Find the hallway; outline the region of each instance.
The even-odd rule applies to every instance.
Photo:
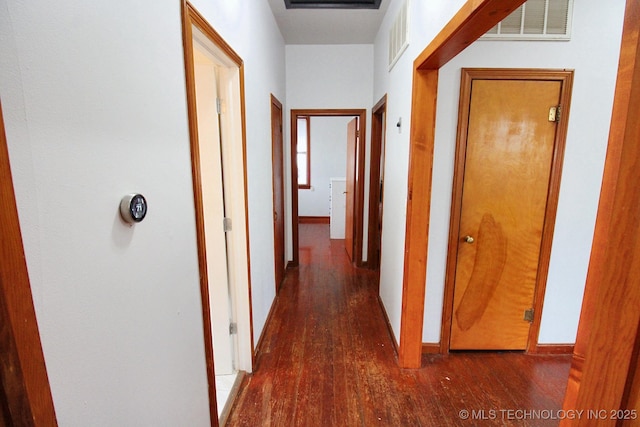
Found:
[[[348,262],[342,240],[329,240],[329,225],[303,224],[300,228],[300,267],[288,272],[274,306],[258,351],[255,374],[246,377],[228,420],[229,426],[368,426],[372,425],[397,426],[517,425],[554,426],[558,421],[549,417],[561,408],[570,364],[570,356],[530,356],[517,353],[460,353],[447,356],[423,355],[423,368],[419,370],[402,370],[397,367],[397,358],[377,296],[376,274],[367,270],[353,268]],[[466,411],[471,419],[463,420]]]

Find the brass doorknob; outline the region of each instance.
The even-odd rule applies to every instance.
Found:
[[[463,240],[467,243],[471,244],[473,243],[475,239],[471,236],[468,235],[463,238]]]

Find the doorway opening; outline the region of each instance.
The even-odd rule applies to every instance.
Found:
[[[299,240],[299,229],[298,225],[300,221],[299,210],[299,173],[298,156],[293,153],[298,153],[299,133],[299,121],[310,122],[306,118],[322,118],[337,117],[354,118],[353,124],[349,127],[354,130],[353,142],[347,150],[347,171],[345,179],[345,194],[347,201],[351,198],[353,202],[352,207],[345,208],[345,247],[348,253],[351,247],[351,261],[358,266],[363,266],[364,183],[365,171],[366,109],[291,109],[291,173],[292,191],[291,195],[292,205],[292,237],[293,257],[292,264],[296,266],[299,264],[300,249]],[[352,220],[352,228],[346,230],[350,216]],[[330,156],[332,153],[316,153],[313,155]],[[348,131],[346,126],[343,140],[347,140]],[[317,184],[329,186],[330,182]],[[350,192],[349,185],[353,186]],[[312,183],[309,187],[313,187]]]
[[[237,390],[243,374],[252,370],[253,347],[251,325],[246,179],[245,131],[244,124],[243,62],[240,58],[190,4],[186,3],[183,12],[183,22],[188,111],[197,235],[201,293],[211,422],[223,424],[230,409],[231,395]]]

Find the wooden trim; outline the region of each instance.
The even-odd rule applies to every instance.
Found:
[[[286,219],[285,196],[285,172],[286,168],[285,163],[285,146],[283,128],[284,115],[282,103],[271,93],[270,100],[272,147],[272,183],[273,195],[272,199],[273,205],[274,252],[274,273],[276,294],[285,276],[286,248]],[[279,112],[274,114],[274,108]],[[280,250],[283,256],[280,259]],[[280,224],[282,224],[282,230],[280,230]],[[280,212],[280,218],[277,216]],[[274,123],[274,119],[278,120]]]
[[[563,112],[562,119],[557,125],[552,160],[539,259],[533,302],[534,318],[530,328],[527,346],[527,352],[537,353],[537,341],[539,333],[550,258],[559,193],[568,124],[573,76],[573,71],[536,69],[498,69],[478,68],[476,69],[461,69],[461,75],[458,125],[451,208],[449,237],[445,281],[443,310],[441,328],[441,352],[448,353],[451,331],[457,255],[460,241],[459,232],[461,218],[462,198],[467,141],[467,131],[469,116],[469,105],[473,80],[528,80],[561,81],[560,103]]]
[[[295,268],[296,266],[297,265],[292,262],[294,261],[288,261],[286,266],[286,270],[290,270]]]
[[[526,1],[524,0],[468,0],[433,40],[421,53],[414,62],[414,67],[420,70],[439,69],[465,49],[499,22],[509,15]]]
[[[639,409],[633,406],[638,387],[637,371],[640,342],[640,310],[640,248],[636,238],[640,233],[640,225],[637,219],[640,196],[637,185],[640,178],[640,83],[640,0],[628,0],[626,6],[618,71],[603,181],[585,290],[573,361],[563,407],[564,410],[603,408],[610,410]],[[562,420],[560,426],[587,425],[587,420]],[[610,419],[601,425],[616,425],[616,421]]]
[[[371,257],[379,248],[380,235],[382,231],[378,229],[378,225],[381,220],[381,212],[379,212],[380,188],[379,184],[384,175],[384,166],[381,162],[381,159],[384,163],[384,134],[386,127],[386,105],[387,95],[385,94],[376,104],[372,110],[370,161],[369,190],[368,237],[368,249],[367,266],[371,269],[378,269],[380,261],[378,257]]]
[[[569,355],[573,354],[574,348],[574,344],[537,344],[533,350],[528,352],[533,354],[537,354],[544,355],[542,354],[561,355]]]
[[[297,116],[322,117],[345,117],[354,116],[359,118],[359,136],[356,157],[357,165],[355,209],[354,227],[355,231],[354,242],[354,259],[357,266],[363,266],[362,254],[363,238],[364,192],[364,171],[366,136],[366,109],[291,109],[291,174],[292,184],[297,182],[297,157],[292,153],[296,153],[297,139]],[[298,195],[298,189],[296,185],[292,185],[292,228],[293,264],[297,266],[299,262],[299,233],[298,226],[299,222]]]
[[[192,172],[193,188],[196,217],[196,231],[198,254],[198,261],[200,276],[200,289],[202,309],[205,355],[208,385],[209,403],[209,414],[212,426],[218,426],[217,401],[215,385],[214,354],[213,347],[210,298],[208,284],[208,272],[206,260],[206,244],[204,234],[204,214],[202,193],[201,170],[199,150],[196,101],[195,75],[193,53],[193,43],[192,24],[197,20],[204,20],[190,4],[183,1],[183,43],[184,51],[188,117],[190,140]]]
[[[0,206],[0,253],[2,261],[0,272],[0,360],[0,399],[0,423],[9,425],[42,426],[58,426],[39,333],[26,262],[10,166],[8,148],[1,105],[0,106]]]
[[[422,354],[440,354],[441,352],[441,348],[440,343],[423,343],[422,346]]]
[[[468,0],[414,62],[407,203],[404,266],[399,361],[400,366],[406,368],[419,368],[421,364],[421,351],[425,296],[428,234],[431,188],[431,172],[433,165],[433,151],[435,140],[436,108],[438,69],[522,4],[525,0]]]
[[[299,223],[302,224],[330,224],[330,217],[326,216],[300,216],[299,219]]]
[[[206,245],[204,235],[204,215],[202,195],[201,168],[199,149],[196,100],[195,74],[193,64],[192,26],[196,27],[206,35],[209,40],[213,43],[238,67],[240,100],[243,172],[243,187],[245,199],[244,205],[246,222],[245,227],[246,236],[248,280],[248,297],[251,302],[250,254],[249,249],[246,155],[246,120],[244,66],[242,59],[208,23],[204,17],[187,1],[183,0],[182,6],[183,38],[188,118],[191,153],[192,173],[198,254],[198,263],[200,274],[200,288],[202,308],[204,341],[209,398],[209,410],[212,426],[218,425],[215,383],[214,356],[212,337],[210,297],[208,286],[208,274],[206,262]],[[249,304],[249,317],[251,348],[254,348],[252,312],[251,304]],[[255,353],[252,351],[252,364],[255,365]]]

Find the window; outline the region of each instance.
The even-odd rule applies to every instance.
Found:
[[[310,120],[309,116],[299,116],[297,119],[297,156],[298,178],[298,189],[310,189],[311,186],[310,181]]]

